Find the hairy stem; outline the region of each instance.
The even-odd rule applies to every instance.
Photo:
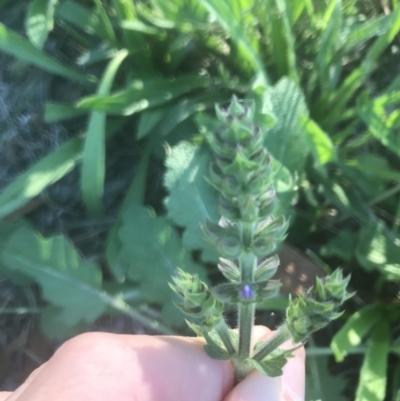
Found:
[[[286,324],[283,324],[275,333],[274,335],[264,342],[263,346],[251,357],[257,361],[261,361],[273,351],[285,342],[291,338],[290,332]]]
[[[253,326],[254,322],[255,308],[255,303],[250,303],[248,304],[239,304],[238,312],[239,314],[239,341],[238,356],[240,360],[244,360],[250,357],[251,349],[251,339]]]
[[[233,343],[232,339],[231,334],[227,325],[223,318],[214,326],[214,327],[229,354],[234,354],[236,353],[236,349]]]
[[[238,308],[239,336],[238,359],[243,360],[249,358],[251,351],[251,340],[255,314],[255,303],[239,303]],[[254,279],[254,272],[257,266],[257,257],[252,253],[244,253],[239,258],[239,265],[241,277],[241,283],[243,286],[252,283]],[[251,243],[253,235],[254,225],[251,223],[241,223],[240,226],[241,230],[242,242],[245,249],[249,247]]]

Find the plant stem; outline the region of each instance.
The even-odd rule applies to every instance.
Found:
[[[234,345],[232,341],[231,332],[230,334],[229,329],[224,319],[221,319],[214,327],[229,354],[235,354],[236,350]]]
[[[240,360],[244,360],[249,358],[251,350],[251,339],[254,320],[255,310],[255,303],[250,303],[248,304],[239,304],[238,312],[239,314],[239,341],[238,356]]]
[[[238,352],[238,358],[243,361],[249,358],[251,350],[251,343],[252,331],[254,323],[255,309],[255,303],[239,303],[238,308],[239,343]],[[254,272],[257,266],[257,257],[252,253],[245,253],[239,256],[239,266],[241,274],[241,284],[245,285],[253,283],[254,277]],[[253,235],[254,227],[253,223],[241,223],[240,225],[242,241],[243,246],[245,249],[249,247],[251,243]]]
[[[275,333],[274,335],[264,342],[263,346],[252,356],[252,360],[253,359],[257,361],[261,361],[273,351],[276,349],[286,341],[290,339],[291,335],[289,330],[286,324],[283,324]]]

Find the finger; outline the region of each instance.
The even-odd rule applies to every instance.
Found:
[[[203,342],[199,339],[176,337],[125,336],[102,333],[89,333],[80,336],[62,346],[19,396],[11,400],[26,401],[68,401],[104,401],[114,399],[125,401],[139,399],[143,401],[184,401],[188,400],[199,401],[220,401],[226,395],[233,384],[232,370],[229,362],[216,361],[208,357],[202,349]]]
[[[303,346],[295,352],[295,356],[289,359],[283,370],[283,376],[276,378],[270,378],[256,371],[254,371],[242,382],[237,385],[229,394],[224,401],[304,401],[305,395],[305,352]],[[259,340],[265,340],[274,334],[261,328],[255,333]],[[281,346],[287,349],[295,347],[291,342],[287,342]]]
[[[287,363],[284,367],[281,383],[283,395],[285,401],[303,401],[305,397],[305,350],[303,346],[294,352],[294,358],[289,358]],[[279,348],[290,349],[297,347],[289,339]],[[265,333],[259,340],[266,340],[274,333]]]
[[[18,397],[25,391],[26,387],[30,385],[30,384],[34,379],[46,365],[46,363],[45,363],[33,371],[22,385],[18,387],[17,391],[7,393],[7,397],[5,399],[0,397],[0,401],[7,400],[7,401],[11,401],[18,400]]]
[[[12,393],[10,392],[0,392],[0,401],[5,401]]]

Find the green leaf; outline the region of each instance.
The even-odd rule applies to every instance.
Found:
[[[317,356],[307,356],[306,361],[306,400],[340,401],[347,401],[347,398],[341,393],[345,390],[346,382],[342,374],[332,375],[328,369],[329,358]]]
[[[281,24],[282,38],[284,41],[284,45],[282,49],[283,50],[279,49],[279,51],[285,50],[286,56],[285,64],[287,67],[287,74],[290,79],[297,83],[299,82],[299,78],[297,70],[296,62],[296,58],[295,47],[296,49],[295,37],[289,16],[290,10],[286,0],[275,0],[276,6],[278,10],[279,14],[279,19]]]
[[[345,324],[335,335],[331,343],[331,347],[334,353],[336,361],[340,362],[344,360],[350,349],[361,344],[362,340],[376,324],[381,317],[381,313],[379,305],[370,305],[363,308],[362,310],[355,313],[347,320]]]
[[[321,42],[319,46],[319,50],[316,58],[316,62],[319,72],[318,76],[320,81],[320,85],[323,93],[328,93],[335,88],[337,80],[335,70],[338,66],[336,64],[341,61],[337,53],[337,49],[340,44],[340,37],[342,21],[342,15],[341,6],[342,0],[336,0],[331,2],[331,7],[333,6],[330,13],[328,23],[321,36]]]
[[[301,119],[308,115],[307,109],[304,97],[301,91],[293,82],[286,78],[282,78],[271,90],[271,97],[273,112],[277,120],[276,124],[267,134],[265,142],[267,150],[292,173],[296,171],[302,171],[307,157],[310,151],[310,148],[301,123]]]
[[[371,343],[365,355],[360,374],[360,378],[356,395],[356,401],[384,401],[386,393],[387,371],[387,360],[390,348],[389,326],[387,321],[382,321],[377,326],[371,336]]]
[[[73,105],[53,102],[48,102],[45,104],[44,119],[46,123],[52,123],[57,122],[79,116],[83,114],[87,114],[85,110],[76,109]]]
[[[122,243],[119,237],[119,232],[123,223],[122,216],[126,209],[134,205],[139,205],[143,204],[146,187],[148,169],[152,148],[152,142],[147,142],[142,155],[134,177],[122,204],[117,218],[107,237],[106,250],[106,257],[110,270],[114,277],[119,282],[124,281],[131,262],[123,260],[121,253]]]
[[[106,114],[102,112],[93,111],[90,116],[84,146],[81,177],[81,189],[84,201],[91,215],[98,217],[102,212],[102,202],[105,174],[105,150],[106,128]],[[119,51],[109,63],[100,82],[98,90],[98,95],[106,95],[110,92],[114,78],[121,64],[128,54],[128,51],[124,49]]]
[[[146,24],[139,20],[125,20],[120,22],[120,24],[123,29],[131,30],[151,35],[155,35],[160,33],[160,30],[151,26]]]
[[[122,226],[119,232],[119,236],[122,244],[121,257],[130,264],[127,274],[128,278],[137,283],[145,298],[150,302],[156,302],[162,304],[164,308],[171,304],[174,294],[168,285],[178,266],[189,273],[198,274],[203,280],[206,274],[204,268],[193,261],[189,252],[184,249],[178,233],[169,223],[165,217],[154,217],[147,208],[137,205],[130,205],[124,212],[122,216]],[[176,308],[177,315],[183,317]]]
[[[213,343],[214,344],[207,344],[203,346],[204,350],[207,354],[209,356],[214,359],[219,360],[229,360],[230,356],[228,352],[224,349],[220,347],[219,347]]]
[[[400,7],[396,7],[390,15],[390,20],[387,25],[384,33],[375,40],[373,44],[369,49],[362,62],[360,67],[356,68],[352,72],[345,80],[338,90],[331,93],[329,101],[329,114],[324,122],[324,126],[332,124],[340,119],[344,108],[363,83],[377,67],[379,58],[387,47],[388,47],[400,30]]]
[[[28,201],[41,193],[44,189],[58,180],[74,168],[82,156],[82,141],[78,138],[74,138],[64,143],[55,150],[46,156],[9,184],[0,194],[0,219],[6,217],[13,212],[25,205]]]
[[[82,29],[90,35],[95,35],[102,39],[109,40],[109,30],[104,27],[101,15],[94,9],[90,9],[72,0],[67,0],[62,2],[57,8],[56,13],[56,18]]]
[[[396,281],[400,279],[400,251],[399,240],[390,232],[382,221],[374,222],[371,221],[369,225],[361,230],[358,243],[356,250],[356,257],[360,264],[367,270],[378,270],[387,280]]]
[[[94,264],[82,261],[70,243],[62,235],[46,239],[33,231],[26,228],[20,228],[5,245],[1,253],[2,262],[11,270],[16,270],[33,279],[42,287],[44,298],[53,305],[62,309],[61,315],[65,325],[72,326],[82,321],[92,322],[104,312],[105,304],[101,295],[101,270]]]
[[[188,142],[183,141],[173,148],[167,158],[166,163],[167,170],[164,179],[165,186],[169,190],[169,194],[165,202],[168,212],[168,217],[177,225],[185,228],[183,236],[183,242],[185,247],[190,250],[200,249],[202,252],[202,257],[205,261],[216,262],[218,259],[218,254],[215,248],[205,240],[200,226],[208,219],[214,222],[218,222],[220,216],[217,209],[218,197],[218,193],[207,183],[206,179],[209,174],[209,167],[211,155],[208,149],[194,145]]]
[[[274,377],[281,376],[283,373],[282,369],[286,365],[288,358],[293,357],[293,351],[298,348],[287,350],[277,348],[264,359],[260,362],[251,359],[250,361],[253,365],[258,371],[270,377]]]
[[[63,325],[71,328],[82,323],[91,323],[109,309],[112,309],[129,316],[148,327],[169,334],[171,330],[159,323],[147,318],[131,307],[120,297],[111,295],[102,289],[102,278],[101,269],[93,263],[81,260],[78,254],[71,244],[61,235],[45,239],[38,233],[27,227],[21,227],[0,247],[0,261],[10,272],[17,272],[34,280],[42,289],[43,298],[54,308],[58,308],[60,312],[58,318],[63,321]],[[50,331],[54,333],[51,327]]]
[[[26,22],[26,28],[27,34],[32,44],[41,49],[46,41],[49,33],[53,30],[54,22],[54,13],[58,0],[32,0],[29,4]]]
[[[269,80],[265,68],[258,51],[255,47],[247,33],[243,22],[244,18],[245,7],[248,8],[249,4],[242,8],[240,3],[236,2],[231,3],[229,2],[218,0],[198,0],[220,24],[232,39],[239,47],[242,57],[249,62],[255,72],[261,73],[264,83],[267,84]]]
[[[356,233],[349,229],[344,229],[340,231],[330,240],[321,248],[321,255],[328,257],[337,257],[345,261],[351,260],[353,254],[356,240]]]
[[[172,107],[169,103],[164,105],[144,110],[140,114],[140,118],[138,127],[137,132],[137,139],[140,140],[151,132],[158,124],[163,118],[166,112]]]
[[[130,115],[152,107],[167,103],[180,96],[195,89],[203,88],[208,86],[208,80],[199,76],[182,76],[173,80],[169,80],[160,78],[148,79],[135,79],[123,89],[109,96],[90,96],[81,100],[76,107],[87,109],[92,109],[98,111],[102,111],[114,114]]]
[[[388,29],[391,19],[390,15],[379,15],[375,17],[370,17],[363,23],[359,25],[355,25],[351,30],[343,44],[343,52],[350,52],[356,47],[360,46],[375,36],[383,35]]]
[[[15,57],[24,62],[38,67],[48,72],[76,81],[86,83],[91,82],[93,78],[84,75],[67,66],[38,49],[25,39],[7,28],[6,26],[0,23],[0,50]]]
[[[301,120],[304,125],[304,132],[309,140],[309,144],[312,153],[317,162],[321,165],[323,165],[336,159],[336,149],[327,133],[324,132],[314,120],[303,117]]]
[[[40,316],[40,327],[43,333],[47,338],[52,339],[67,339],[75,336],[84,332],[87,327],[87,323],[81,321],[72,326],[66,324],[63,318],[62,308],[50,305],[45,307]]]

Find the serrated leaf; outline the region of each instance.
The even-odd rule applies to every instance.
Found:
[[[110,308],[127,315],[140,322],[146,326],[167,334],[171,332],[168,328],[146,317],[131,307],[120,297],[111,295],[102,289],[102,276],[101,269],[93,263],[81,260],[76,250],[64,237],[60,235],[45,239],[38,233],[30,228],[24,226],[15,231],[8,241],[4,242],[0,250],[0,262],[11,272],[18,272],[36,282],[42,289],[43,298],[53,307],[60,309],[59,318],[64,325],[71,328],[80,323],[91,323]]]
[[[167,170],[165,176],[164,183],[169,191],[169,195],[165,201],[168,211],[168,217],[178,226],[185,227],[185,231],[183,235],[183,242],[186,248],[190,250],[199,249],[202,251],[202,256],[205,261],[214,262],[218,260],[218,254],[214,247],[205,240],[200,224],[202,224],[208,219],[217,223],[220,217],[217,210],[218,194],[205,180],[208,175],[211,154],[205,147],[199,147],[188,142],[183,141],[173,148],[166,161]]]
[[[204,268],[193,261],[190,253],[183,248],[182,242],[176,229],[171,226],[166,217],[154,217],[146,207],[138,205],[129,205],[122,215],[122,225],[119,233],[119,237],[122,244],[121,255],[124,260],[130,262],[127,277],[133,281],[137,282],[145,298],[153,302],[158,302],[164,305],[172,301],[174,294],[168,285],[178,266],[189,273],[198,274],[204,280],[206,275]]]
[[[63,339],[70,338],[79,334],[82,333],[88,324],[82,321],[72,326],[66,325],[63,319],[62,308],[57,307],[49,305],[41,312],[40,317],[40,327],[43,333],[47,338],[52,339]]]
[[[101,291],[102,278],[100,269],[92,263],[82,261],[73,247],[63,236],[57,236],[47,239],[43,238],[37,233],[27,228],[20,228],[5,244],[1,254],[2,262],[12,271],[18,271],[35,280],[42,288],[44,298],[53,305],[62,309],[62,319],[66,325],[73,326],[81,321],[92,322],[105,311],[106,305],[102,299]]]
[[[389,325],[387,321],[382,321],[375,329],[371,336],[371,342],[365,355],[362,367],[361,367],[359,384],[357,389],[355,401],[384,401],[386,393],[387,371],[387,360],[390,349]]]
[[[121,254],[122,244],[118,234],[123,224],[122,215],[127,208],[133,205],[141,205],[143,202],[145,194],[148,169],[151,154],[153,147],[151,141],[146,144],[134,177],[131,183],[122,205],[118,216],[113,226],[108,234],[106,245],[106,257],[111,272],[116,280],[120,282],[124,281],[129,267],[129,260],[127,261],[123,259]]]
[[[54,24],[54,16],[55,8],[59,0],[32,0],[29,4],[28,13],[26,21],[26,28],[27,34],[32,44],[33,44],[40,49],[42,48],[47,39],[48,33],[52,31]]]
[[[271,88],[271,97],[273,112],[277,119],[277,123],[268,133],[266,137],[265,144],[268,151],[292,173],[296,171],[302,171],[307,157],[310,151],[310,147],[305,136],[301,121],[302,117],[308,115],[307,109],[304,97],[301,91],[295,83],[286,78],[282,78],[275,86]]]
[[[76,81],[86,83],[90,82],[94,79],[84,75],[65,65],[61,62],[38,49],[27,40],[21,36],[10,30],[4,25],[0,23],[0,50],[15,57],[24,62],[38,67],[50,73]]]
[[[203,335],[207,343],[203,347],[205,351],[211,358],[219,360],[226,360],[230,359],[233,355],[228,352],[225,348],[223,344],[215,330],[210,331],[212,332],[204,332]]]
[[[220,347],[213,343],[209,344],[207,344],[203,347],[208,356],[209,356],[214,359],[219,360],[229,360],[230,356],[228,352],[224,349]]]
[[[282,369],[287,362],[288,358],[293,357],[293,352],[296,348],[289,350],[280,349],[276,349],[265,358],[261,361],[249,360],[253,365],[259,372],[264,374],[270,377],[274,377],[281,376],[283,373]]]
[[[341,362],[348,353],[350,349],[361,344],[363,339],[377,322],[380,318],[381,314],[379,310],[379,305],[370,305],[363,308],[362,310],[355,313],[348,319],[344,325],[335,335],[331,343],[331,347],[335,355],[336,361]]]

